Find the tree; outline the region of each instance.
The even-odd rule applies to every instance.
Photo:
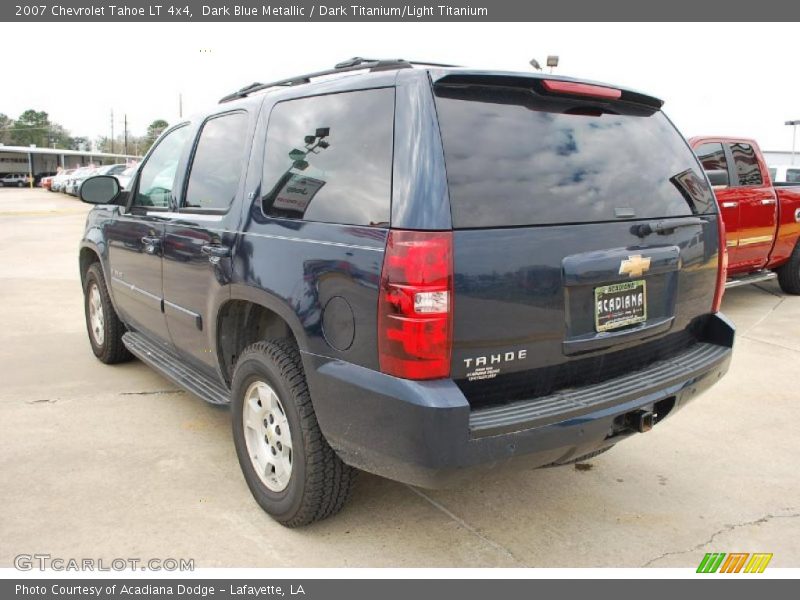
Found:
[[[13,132],[12,129],[14,126],[14,121],[6,115],[0,112],[0,143],[8,145],[12,143],[12,136]]]
[[[5,115],[0,115],[0,142],[12,145],[28,146],[32,144],[42,147],[54,147],[69,148],[72,144],[72,138],[67,130],[59,124],[51,122],[47,112],[30,109],[25,111],[15,120],[11,120]]]
[[[145,141],[147,145],[148,149],[168,126],[168,122],[162,119],[156,119],[148,126],[147,133],[145,137]]]

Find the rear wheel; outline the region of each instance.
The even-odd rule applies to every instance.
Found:
[[[800,295],[800,242],[797,243],[788,261],[776,270],[780,287],[786,293],[794,295]]]
[[[93,352],[98,359],[107,364],[112,364],[130,360],[132,356],[122,342],[122,337],[125,332],[125,327],[117,315],[115,311],[107,290],[102,270],[100,263],[94,263],[88,269],[84,281],[84,294],[85,316],[88,334]]]
[[[237,362],[233,377],[232,394],[233,436],[238,458],[248,487],[258,504],[277,521],[288,527],[299,527],[330,516],[339,512],[351,494],[356,471],[342,462],[328,444],[319,428],[311,401],[297,348],[288,340],[257,342],[245,349]]]

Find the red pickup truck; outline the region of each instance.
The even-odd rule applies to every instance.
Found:
[[[764,158],[756,142],[752,139],[702,136],[689,139],[689,143],[701,162],[713,187],[726,230],[728,257],[727,288],[777,277],[783,292],[800,295],[800,247],[797,242],[800,235],[800,186],[773,184]]]

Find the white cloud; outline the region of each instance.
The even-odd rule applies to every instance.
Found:
[[[14,77],[5,79],[0,90],[0,111],[14,117],[29,107],[44,110],[77,135],[108,135],[111,108],[115,111],[116,131],[121,131],[123,114],[127,113],[130,131],[140,135],[154,118],[177,119],[179,92],[183,95],[184,115],[198,110],[243,85],[325,68],[353,55],[422,59],[485,68],[529,71],[528,60],[534,56],[543,64],[547,53],[562,57],[557,73],[630,86],[666,99],[665,111],[687,137],[699,134],[741,135],[756,138],[764,149],[790,149],[791,129],[783,124],[786,119],[800,119],[800,85],[796,77],[796,24],[617,24],[487,23],[465,24],[423,23],[226,23],[136,24],[5,23],[0,46],[7,70],[13,67]]]

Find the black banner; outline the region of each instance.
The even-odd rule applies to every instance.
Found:
[[[699,2],[684,0],[645,2],[638,0],[575,0],[568,2],[505,0],[435,0],[431,2],[403,2],[399,0],[350,0],[323,2],[312,0],[177,0],[172,3],[161,0],[121,0],[117,2],[90,0],[12,0],[0,4],[0,21],[57,22],[169,22],[214,21],[237,22],[335,22],[339,21],[400,22],[606,21],[741,21],[796,21],[800,16],[800,4],[778,0],[762,0],[756,4],[750,0],[706,0]]]

